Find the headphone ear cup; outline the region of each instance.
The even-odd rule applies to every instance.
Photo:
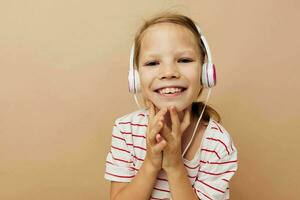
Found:
[[[209,84],[208,85],[207,74],[207,63],[204,63],[202,66],[202,67],[201,82],[203,87],[206,88],[208,88]]]
[[[212,64],[213,75],[212,77],[213,83],[213,85],[214,87],[217,83],[217,77],[216,72],[216,68],[214,64]]]
[[[134,93],[138,93],[140,90],[140,80],[138,71],[135,69],[130,69],[128,73],[128,84],[129,92]]]
[[[215,65],[211,63],[204,63],[202,67],[202,83],[203,87],[207,88],[211,88],[216,85],[216,72]]]
[[[135,83],[134,78],[134,73],[132,69],[130,69],[128,73],[128,88],[130,93],[135,93],[135,90],[134,81]]]
[[[135,69],[134,68],[135,82],[135,93],[139,93],[140,91],[141,86],[140,88],[141,83],[140,85],[140,79],[139,72]]]

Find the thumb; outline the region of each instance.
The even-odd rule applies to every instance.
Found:
[[[167,143],[167,141],[166,140],[162,138],[160,142],[156,144],[153,148],[154,151],[158,153],[158,152],[162,152],[165,147]]]
[[[164,139],[162,138],[161,134],[158,133],[158,135],[157,133],[155,138],[157,143],[158,143]]]

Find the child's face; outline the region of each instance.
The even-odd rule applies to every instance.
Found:
[[[160,109],[171,106],[171,105],[176,106],[177,110],[181,111],[188,107],[197,97],[201,89],[200,80],[201,65],[200,54],[194,35],[186,28],[180,25],[169,23],[160,23],[151,26],[146,30],[142,39],[139,61],[139,71],[142,88],[142,93],[146,99],[151,101]]]

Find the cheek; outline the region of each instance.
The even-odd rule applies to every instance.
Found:
[[[147,73],[143,71],[139,73],[141,86],[142,90],[142,92],[143,94],[149,92],[150,89],[151,91],[151,85],[153,78],[152,79],[153,75],[151,72],[147,72]]]
[[[187,79],[191,85],[191,86],[196,87],[194,86],[199,87],[201,86],[200,79],[200,74],[199,70],[198,70],[194,69],[196,70],[192,70],[185,73],[185,75]]]
[[[197,98],[200,91],[202,87],[200,79],[200,72],[197,70],[193,70],[186,74],[186,75],[188,78],[191,90],[190,92],[191,96],[189,96],[193,99]]]
[[[148,84],[149,86],[149,79],[148,81],[147,76],[143,76],[145,75],[141,73],[140,76],[140,80],[141,86],[142,88],[146,88],[147,86]]]

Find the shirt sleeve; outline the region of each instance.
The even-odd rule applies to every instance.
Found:
[[[131,180],[135,175],[135,171],[133,165],[133,157],[131,152],[128,147],[128,145],[117,122],[117,120],[113,128],[112,134],[111,147],[106,159],[106,166],[104,178],[111,181],[124,182],[130,182]]]
[[[230,147],[221,153],[215,152],[216,156],[212,160],[208,161],[201,161],[201,165],[198,174],[198,176],[194,185],[194,189],[198,197],[202,200],[225,200],[229,199],[229,182],[237,170],[238,165],[237,164],[237,151],[233,143],[231,143]]]

